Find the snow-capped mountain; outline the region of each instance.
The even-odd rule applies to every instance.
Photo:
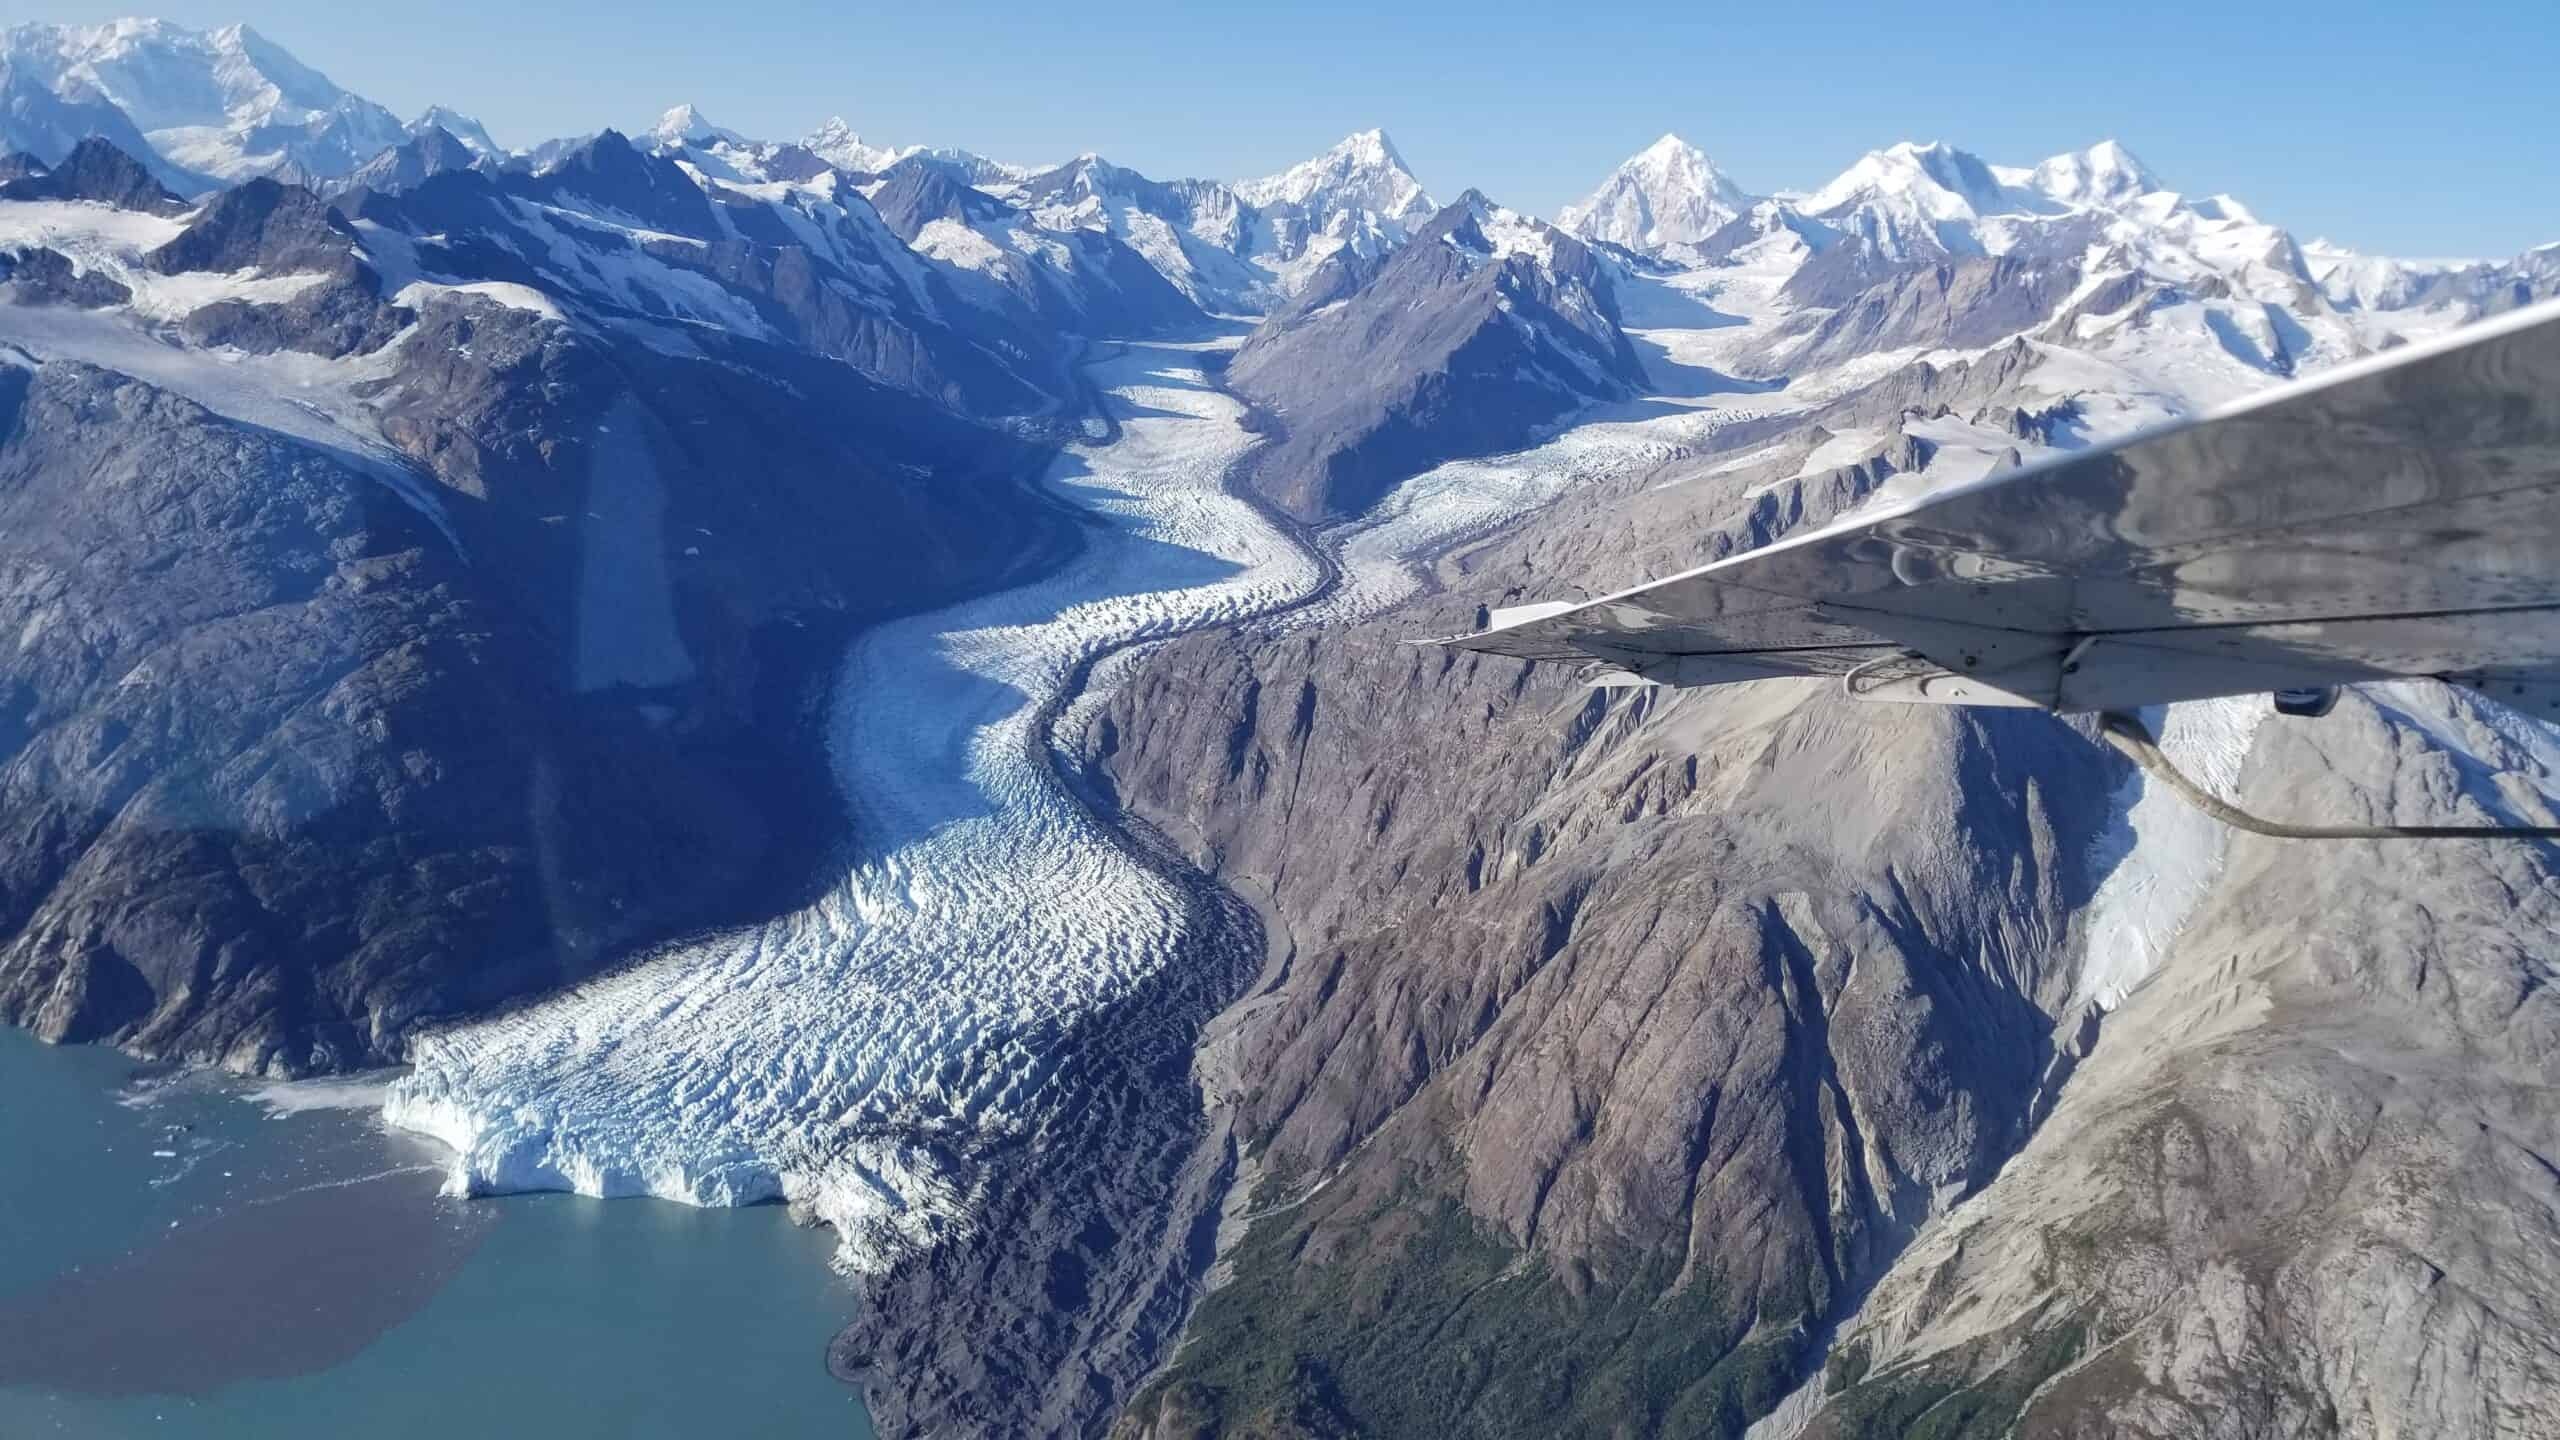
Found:
[[[1257,314],[1303,291],[1318,267],[1339,251],[1373,260],[1381,257],[1434,212],[1431,200],[1383,132],[1372,130],[1351,135],[1323,154],[1277,174],[1241,183],[1201,180],[1156,181],[1091,153],[1022,180],[1004,192],[1052,228],[1104,229],[1127,242],[1196,303],[1215,311]]]
[[[2067,206],[2115,206],[2164,188],[2150,169],[2117,141],[2108,139],[2081,151],[2057,155],[2038,164],[2023,177],[1998,170],[1994,172]]]
[[[668,108],[641,138],[660,148],[708,148],[723,144],[744,144],[744,137],[737,132],[713,124],[690,102]]]
[[[2023,166],[1997,165],[1947,143],[1899,144],[1866,154],[1822,187],[1762,199],[1701,243],[1660,252],[1685,276],[1674,285],[1747,318],[1741,334],[1714,349],[1714,364],[1730,373],[1775,380],[1929,354],[1968,354],[2006,342],[2033,342],[2021,365],[2054,374],[2059,391],[2101,390],[2133,420],[2162,418],[2553,294],[2556,280],[2523,257],[2503,265],[2396,260],[2301,244],[2232,196],[2189,196],[2173,190],[2120,143],[2108,141]]]
[[[1549,422],[1596,400],[1629,398],[1643,388],[1644,372],[1620,324],[1610,267],[1574,237],[1471,191],[1413,231],[1408,242],[1380,263],[1343,248],[1318,266],[1295,301],[1274,313],[1238,352],[1228,371],[1231,384],[1278,416],[1286,431],[1265,479],[1275,502],[1308,519],[1355,514],[1407,475],[1445,459],[1517,446]]]
[[[696,106],[688,103],[668,109],[646,130],[631,137],[634,144],[647,151],[675,159],[699,176],[714,181],[751,184],[808,182],[838,165],[798,144],[755,140],[711,122]],[[545,171],[558,161],[550,159],[536,168]]]
[[[1922,224],[1946,221],[1973,222],[1994,215],[2055,212],[2061,205],[2039,190],[2011,182],[1977,156],[1940,142],[1904,142],[1864,155],[1826,185],[1796,201],[1796,208],[1809,215],[1825,218],[1840,217],[1864,210]]]
[[[225,181],[281,171],[314,176],[341,176],[409,135],[390,111],[338,86],[243,24],[199,32],[156,20],[133,19],[94,26],[21,24],[0,35],[0,61],[15,82],[37,85],[68,104],[104,103],[124,115],[164,160],[181,169]]]
[[[1259,266],[1276,274],[1283,293],[1298,293],[1315,266],[1343,250],[1363,260],[1376,260],[1403,241],[1413,228],[1427,222],[1438,209],[1383,131],[1375,128],[1349,136],[1321,155],[1279,173],[1232,186],[1236,198],[1255,213],[1247,255]]]
[[[1828,183],[1810,192],[1773,197],[1786,212],[1854,240],[1869,258],[1894,263],[1952,255],[2004,253],[2058,220],[2100,213],[2130,213],[2143,198],[2164,191],[2157,177],[2121,144],[2110,140],[2025,167],[1993,165],[1972,153],[1941,142],[1901,143],[1864,155]]]
[[[911,147],[899,156],[920,155],[950,168],[963,176],[974,186],[1002,196],[1010,194],[1020,183],[1050,167],[1000,160],[959,147],[947,146]]]
[[[1627,571],[1757,542],[1841,505],[1955,482],[2560,290],[2560,247],[2499,264],[2392,260],[2299,244],[2231,198],[2171,191],[2119,145],[2008,167],[1941,144],[1865,156],[1828,184],[1755,201],[1667,136],[1568,214],[1592,241],[1469,192],[1435,212],[1393,146],[1376,131],[1262,181],[1156,180],[1089,155],[1035,173],[957,152],[868,145],[840,123],[798,143],[725,131],[692,109],[500,160],[476,122],[431,110],[331,182],[317,150],[187,200],[164,192],[181,170],[77,67],[0,59],[0,692],[14,697],[0,876],[39,876],[42,944],[0,946],[0,1013],[260,1070],[399,1060],[429,1026],[577,978],[749,908],[768,916],[775,845],[839,831],[814,812],[802,829],[778,794],[813,790],[735,763],[808,720],[794,652],[804,619],[901,626],[836,692],[887,696],[904,737],[831,726],[892,803],[871,812],[940,836],[830,919],[754,931],[751,987],[720,962],[624,972],[609,1013],[582,997],[512,1028],[483,1065],[467,1039],[440,1049],[405,1114],[478,1150],[465,1174],[494,1181],[740,1198],[831,1155],[818,1214],[896,1202],[901,1245],[1001,1236],[1000,1305],[952,1307],[939,1285],[880,1284],[863,1308],[928,1344],[847,1344],[839,1353],[927,1356],[894,1369],[992,1412],[951,1359],[989,1354],[971,1326],[1031,1337],[1007,1364],[1081,1389],[1073,1428],[1131,1391],[1089,1351],[1101,1327],[1048,1324],[1061,1262],[1157,1309],[1188,1273],[1124,1284],[1161,1236],[1190,1264],[1186,1227],[1146,1195],[1110,1212],[1122,1241],[1077,1222],[1089,1197],[1006,1168],[1069,1150],[1117,1172],[1120,1156],[1173,1156],[1196,1094],[1131,1083],[1181,1121],[1140,1144],[1059,1144],[1045,1108],[1076,1090],[1072,1046],[1139,1057],[1152,1077],[1198,1027],[1048,981],[1111,970],[1157,930],[1095,930],[1071,901],[1097,893],[1084,838],[1035,907],[995,909],[963,848],[1047,855],[1094,814],[1039,772],[1034,819],[957,772],[906,789],[984,719],[982,679],[1066,693],[1075,668],[1124,638],[1159,639],[1330,588],[1336,626],[1370,583],[1548,593],[1598,555]],[[1350,856],[1442,876],[1432,948],[1403,995],[1488,995],[1476,960],[1515,937],[1562,985],[1638,928],[1735,922],[1733,945],[1660,951],[1685,969],[1730,968],[1731,994],[1793,989],[1822,916],[1730,881],[1705,850],[1654,849],[1759,795],[1783,819],[1790,790],[1850,767],[1703,725],[1692,704],[1597,696],[1573,721],[1543,679],[1434,675],[1376,624],[1289,654],[1260,637],[1201,634],[1139,665],[1183,661],[1188,691],[1138,671],[1107,721],[1143,754],[1140,719],[1215,714],[1228,677],[1251,697],[1179,746],[1186,768],[1220,756],[1260,802],[1263,759],[1345,748],[1271,771],[1290,815],[1325,811],[1346,822],[1262,856]],[[1514,1174],[1621,1245],[1620,1180],[1644,1172],[1595,1136],[1656,1137],[1645,1124],[1554,1115],[1551,1066],[1474,1132],[1593,1167],[1561,1183]],[[1405,1058],[1488,1034],[1474,1002],[1407,1006],[1351,969],[1277,981],[1300,1016],[1418,1014],[1415,1044],[1342,1047],[1380,1057],[1380,1083],[1341,1094],[1412,1093]],[[1745,1218],[1705,1247],[1684,1221],[1646,1259],[1762,1253],[1767,1194],[1807,1195],[1816,1221],[1841,1191],[1772,1157],[1846,1154],[1762,1127],[1775,1191],[1717,1156]],[[928,1135],[953,1170],[839,1163],[849,1109],[805,1077],[894,1076],[881,1133]],[[326,854],[328,887],[295,897],[309,923],[263,935],[231,898],[278,872],[270,832]],[[843,955],[903,935],[933,1005],[845,1004]],[[1055,648],[1009,651],[1003,668],[956,672],[968,710],[911,684],[944,672],[953,615],[975,636],[1056,624]],[[1080,339],[1184,332],[1194,302],[1266,312],[1222,372],[1192,348]],[[1349,524],[1326,535],[1342,584],[1227,489]],[[1872,838],[1822,863],[1834,874],[1936,874],[1933,896],[1972,892],[1981,873],[1929,847],[1926,871],[1875,866]],[[722,1021],[681,1029],[644,1082],[617,1048],[667,1015],[669,994]],[[278,65],[246,88],[268,113],[346,129]],[[1053,969],[1015,916],[1061,923],[1096,963]],[[1962,728],[1965,753],[2050,777],[1996,727]],[[1646,1307],[1687,1354],[1711,1330],[1695,1307]],[[1731,744],[1706,764],[1660,765],[1629,745]],[[1849,1251],[1789,1248],[1772,1294]],[[1172,1335],[1110,1323],[1132,1371]],[[1974,774],[1934,740],[1889,769]],[[135,859],[221,884],[135,889]],[[1920,734],[1930,716],[1852,717],[1857,735]],[[1917,1212],[1873,1209],[1859,1246],[1906,1233]],[[1663,1111],[1659,1071],[1628,1087],[1630,1121]],[[1118,893],[1148,914],[1189,906],[1148,881]],[[2095,805],[2116,781],[2093,769],[2052,792]],[[1631,1149],[1696,1166],[1709,1147],[1679,1138]],[[145,768],[191,781],[123,801]],[[1008,477],[1068,473],[1038,504]],[[986,1195],[1041,1193],[1035,1223]],[[794,718],[747,724],[771,693]]]
[[[48,164],[64,161],[86,138],[102,138],[150,169],[159,182],[180,193],[192,194],[211,188],[213,179],[167,161],[126,115],[111,102],[93,96],[65,100],[26,67],[0,58],[0,151],[29,154]]]
[[[478,119],[441,105],[431,105],[405,127],[412,137],[421,136],[431,129],[440,129],[478,156],[489,160],[505,160],[511,153],[494,139]]]
[[[798,142],[804,147],[838,168],[861,173],[878,173],[919,148],[869,145],[842,117],[832,117]]]
[[[428,125],[399,146],[384,151],[341,179],[319,186],[324,193],[336,194],[361,189],[396,191],[411,188],[440,173],[494,166],[501,162],[480,152],[441,126]]]
[[[2560,244],[2539,246],[2507,261],[2367,256],[2318,239],[2300,247],[2306,267],[2330,302],[2343,312],[2374,312],[2449,309],[2485,314],[2498,313],[2560,292]]]
[[[911,156],[923,156],[960,175],[968,185],[1002,196],[1027,178],[1052,167],[1020,164],[993,159],[959,147],[919,145],[881,145],[868,142],[842,117],[832,117],[796,142],[799,146],[840,169],[866,174],[879,174]]]
[[[147,164],[159,182],[185,194],[260,173],[329,189],[406,187],[457,165],[456,145],[478,164],[502,164],[540,177],[592,145],[594,136],[570,137],[511,154],[475,119],[437,106],[404,125],[382,107],[337,86],[245,26],[197,31],[150,19],[99,26],[21,25],[0,36],[0,147],[57,163],[85,136],[100,135]],[[669,109],[637,136],[643,148],[674,154],[709,184],[802,184],[829,170],[875,175],[910,156],[925,154],[968,183],[1031,212],[1035,228],[1103,232],[1135,251],[1192,301],[1227,311],[1258,312],[1299,289],[1310,272],[1338,250],[1377,260],[1432,211],[1430,199],[1381,131],[1365,131],[1282,173],[1235,186],[1209,180],[1159,183],[1090,156],[1041,172],[957,150],[871,145],[841,119],[830,120],[797,144],[753,141],[686,104]]]
[[[1195,305],[1132,249],[1109,232],[1080,228],[1052,229],[1040,225],[1029,212],[969,184],[965,168],[921,154],[913,154],[889,167],[867,196],[888,227],[919,254],[944,267],[955,289],[973,304],[1075,334],[1127,336],[1195,330],[1205,319]]]
[[[690,106],[679,106],[632,141],[644,151],[676,161],[699,180],[737,185],[804,184],[837,170],[828,161],[795,143],[754,140],[710,123]],[[537,151],[535,173],[547,173],[561,156],[542,157]]]
[[[14,167],[37,202],[67,184],[107,194],[149,222],[100,207],[27,209],[0,202],[0,257],[53,289],[76,280],[82,300],[175,356],[190,346],[356,360],[399,338],[438,297],[462,293],[567,322],[615,342],[699,352],[715,343],[747,355],[798,354],[962,415],[1037,425],[1078,396],[1068,369],[1076,330],[1158,329],[1189,312],[1150,270],[1097,237],[1060,238],[1037,304],[972,288],[976,272],[910,248],[838,171],[821,166],[809,180],[733,184],[702,174],[672,152],[643,150],[609,129],[538,174],[489,166],[441,128],[383,152],[328,194],[263,176],[214,193],[191,228],[160,217],[159,191],[95,157],[48,170],[31,160]],[[104,141],[83,147],[123,159]]]
[[[2118,143],[2105,142],[2028,166],[2000,166],[1945,143],[1903,144],[1868,153],[1819,190],[1775,197],[1721,241],[1709,263],[1759,264],[1783,275],[1770,324],[1734,362],[1746,373],[1794,373],[1888,350],[1975,347],[2023,333],[2106,356],[2126,368],[2112,382],[2171,408],[2225,398],[2304,368],[2350,358],[2383,341],[2340,318],[2321,293],[2290,235],[2223,197],[2192,199],[2172,191]]]
[[[1806,195],[1777,197],[1794,213],[1817,221],[1855,242],[1858,254],[1869,262],[1892,264],[1950,255],[1998,253],[2011,222],[2067,215],[2082,207],[2067,203],[2032,182],[2046,167],[2024,170],[1991,166],[1974,154],[1940,142],[1902,143],[1866,154],[1824,186]],[[2080,171],[2070,157],[2057,157],[2051,173],[2066,180]]]
[[[1624,162],[1584,200],[1559,212],[1556,224],[1568,233],[1656,256],[1693,248],[1742,215],[1753,200],[1715,166],[1704,152],[1675,134],[1666,134],[1650,146]]]
[[[2301,247],[2308,269],[2332,303],[2345,307],[2392,309],[2416,303],[2425,292],[2451,274],[2478,262],[2417,260],[2364,255],[2317,238]]]
[[[1293,215],[1309,234],[1331,233],[1344,222],[1396,236],[1428,220],[1437,208],[1383,131],[1375,128],[1348,136],[1321,155],[1270,176],[1238,183],[1232,187],[1242,201],[1267,215]]]
[[[1090,153],[1020,180],[1003,192],[1049,230],[1100,230],[1128,245],[1185,295],[1204,309],[1231,313],[1262,310],[1275,290],[1273,276],[1249,263],[1251,211],[1230,188],[1216,182],[1161,183]]]

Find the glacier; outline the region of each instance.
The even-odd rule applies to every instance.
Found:
[[[714,1205],[791,1201],[838,1231],[840,1268],[859,1275],[970,1222],[979,1197],[967,1150],[1040,1135],[1073,1086],[1060,1080],[1075,1026],[1192,958],[1191,899],[1081,802],[1059,774],[1074,762],[1053,737],[1077,733],[1149,643],[1202,627],[1264,620],[1285,628],[1375,615],[1430,583],[1427,561],[1579,485],[1667,460],[1733,417],[1785,398],[1733,392],[1654,408],[1602,407],[1526,453],[1440,467],[1407,483],[1375,511],[1318,539],[1340,562],[1339,575],[1230,487],[1233,470],[1261,440],[1209,374],[1210,344],[1123,344],[1089,367],[1113,420],[1059,456],[1043,488],[1096,522],[1083,553],[1049,579],[865,630],[850,645],[834,684],[827,744],[860,849],[819,902],[771,921],[666,947],[613,974],[515,1012],[424,1035],[383,1103],[386,1120],[451,1148],[448,1188],[459,1195],[555,1190]],[[1666,327],[1653,333],[1675,354],[1700,339]]]
[[[828,738],[833,770],[861,842],[848,870],[816,904],[765,923],[667,947],[611,975],[508,1015],[424,1036],[383,1104],[387,1121],[450,1146],[454,1193],[558,1190],[725,1205],[789,1199],[836,1227],[851,1271],[966,1222],[970,1183],[949,1161],[951,1147],[1037,1131],[1071,1023],[1122,998],[1185,955],[1185,899],[1070,793],[1045,758],[1047,721],[1085,667],[1124,646],[1288,607],[1319,587],[1322,567],[1225,484],[1231,466],[1255,443],[1240,406],[1210,384],[1199,347],[1130,344],[1094,364],[1093,376],[1117,417],[1116,438],[1066,448],[1043,484],[1093,520],[1087,545],[1048,579],[866,630],[851,644],[834,685]]]
[[[1261,441],[1212,377],[1218,343],[1108,345],[1089,371],[1112,419],[1062,452],[1042,487],[1091,521],[1082,554],[1046,580],[866,630],[849,645],[831,697],[829,754],[859,845],[821,900],[769,922],[674,943],[564,995],[422,1037],[383,1105],[388,1121],[451,1146],[450,1189],[469,1194],[539,1189],[722,1205],[786,1199],[836,1228],[842,1266],[860,1274],[971,1223],[981,1183],[970,1156],[1067,1130],[1078,1027],[1172,975],[1196,998],[1218,989],[1193,893],[1079,798],[1057,736],[1078,733],[1145,644],[1206,626],[1339,624],[1379,613],[1433,584],[1433,562],[1579,486],[1641,473],[1711,447],[1729,423],[1814,408],[1916,358],[1971,359],[1969,353],[1907,348],[1752,381],[1752,357],[1796,307],[1782,286],[1807,253],[1801,236],[1780,226],[1718,267],[1617,274],[1625,327],[1657,384],[1646,402],[1586,410],[1527,451],[1443,465],[1407,481],[1363,515],[1306,542],[1235,492],[1236,468]],[[2026,386],[2073,400],[2076,444],[2265,383],[2268,374],[2173,304],[2158,325],[2053,335]],[[2131,787],[2117,798],[2123,857],[2085,932],[2084,999],[2107,1007],[2139,983],[2218,865],[2218,848],[2164,798]],[[2021,439],[1954,416],[1904,416],[1936,449],[1903,483],[1922,488],[1982,472]],[[2181,708],[2165,738],[2226,784],[2255,727],[2241,711]],[[2156,263],[2230,257],[2232,224],[2201,223]],[[1848,463],[1882,438],[1860,433],[1804,463]],[[2317,364],[2358,339],[2339,326],[2300,358]],[[1766,457],[1750,450],[1715,473]]]

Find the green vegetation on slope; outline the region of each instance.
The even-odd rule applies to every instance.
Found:
[[[2088,1344],[2085,1326],[2074,1320],[2028,1335],[2015,1355],[1979,1380],[1966,1377],[1982,1347],[1968,1346],[1954,1356],[1901,1371],[1862,1378],[1867,1362],[1866,1345],[1860,1341],[1835,1356],[1831,1379],[1832,1401],[1811,1434],[1873,1440],[2002,1440],[2013,1432],[2027,1403],[2041,1385],[2079,1360]]]
[[[1232,1256],[1233,1278],[1203,1303],[1179,1360],[1132,1405],[1122,1431],[1162,1440],[1231,1437],[1480,1440],[1516,1436],[1733,1436],[1782,1397],[1804,1341],[1801,1327],[1785,1322],[1744,1337],[1704,1283],[1672,1289],[1668,1264],[1623,1284],[1570,1290],[1545,1263],[1481,1227],[1454,1202],[1409,1188],[1364,1214],[1325,1219],[1329,1232],[1358,1227],[1371,1242],[1365,1252],[1304,1259],[1318,1221],[1289,1213],[1260,1222]]]

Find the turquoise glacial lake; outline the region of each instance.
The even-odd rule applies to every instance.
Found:
[[[217,1437],[686,1436],[872,1437],[857,1394],[824,1372],[824,1346],[855,1310],[853,1289],[829,1270],[830,1235],[794,1225],[780,1207],[701,1211],[658,1201],[535,1196],[463,1201],[439,1196],[441,1156],[429,1142],[385,1131],[364,1082],[268,1088],[202,1073],[158,1074],[106,1049],[46,1046],[15,1030],[0,1030],[0,1436]]]

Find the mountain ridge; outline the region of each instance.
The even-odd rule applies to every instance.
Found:
[[[1257,1436],[1782,1433],[1901,1434],[2046,1422],[2085,1399],[2093,1434],[2181,1433],[2218,1423],[2478,1435],[2558,1403],[2521,1316],[2560,1288],[2540,1226],[2554,1137],[2547,966],[2505,927],[2550,909],[2547,856],[2312,863],[2164,815],[2110,755],[2048,716],[1844,706],[1814,686],[1633,693],[1403,641],[1465,629],[1485,609],[1642,582],[2560,294],[2560,249],[2437,266],[2304,245],[2236,199],[2178,193],[2115,141],[2013,167],[1942,144],[1886,146],[1813,191],[1748,196],[1671,135],[1589,239],[1468,190],[1438,207],[1379,130],[1258,181],[1159,180],[1088,154],[1034,171],[952,151],[872,148],[843,126],[757,141],[680,106],[662,135],[609,129],[500,156],[424,114],[369,157],[320,151],[220,184],[67,124],[135,125],[9,74],[39,152],[0,157],[0,634],[0,788],[32,823],[0,836],[0,1012],[55,1034],[281,1075],[416,1058],[416,1037],[506,1009],[616,971],[651,1005],[657,940],[791,910],[848,827],[822,725],[852,636],[888,617],[1037,580],[1106,542],[1207,587],[1308,552],[1289,584],[1170,633],[1152,592],[1022,605],[1138,643],[1077,665],[1017,741],[1192,911],[1220,916],[1214,953],[1168,955],[1190,1002],[1267,941],[1267,969],[1216,1022],[1149,1013],[974,1014],[887,1062],[925,1087],[863,1172],[806,1170],[792,1080],[736,1068],[674,1091],[718,1142],[674,1157],[696,1199],[816,1177],[815,1214],[895,1213],[862,1242],[867,1301],[836,1358],[865,1375],[882,1432]],[[2559,752],[2483,708],[2399,687],[2349,695],[2325,722],[2178,709],[2248,796],[2427,815],[2532,805]],[[1141,1095],[1132,1129],[1044,1130],[1038,1066],[949,1104],[938,1065],[1091,1024],[1136,1057],[1077,1124]],[[576,1170],[525,1121],[488,1172],[574,1188],[654,1184],[605,1133]],[[651,1113],[601,1067],[565,1066],[616,1119]],[[1035,982],[1038,948],[1006,935],[986,959]],[[1168,475],[1188,489],[1136,525],[1127,498]],[[941,673],[926,649],[861,692]],[[922,895],[898,876],[860,926]],[[2439,1083],[2491,1055],[2495,1085]]]

